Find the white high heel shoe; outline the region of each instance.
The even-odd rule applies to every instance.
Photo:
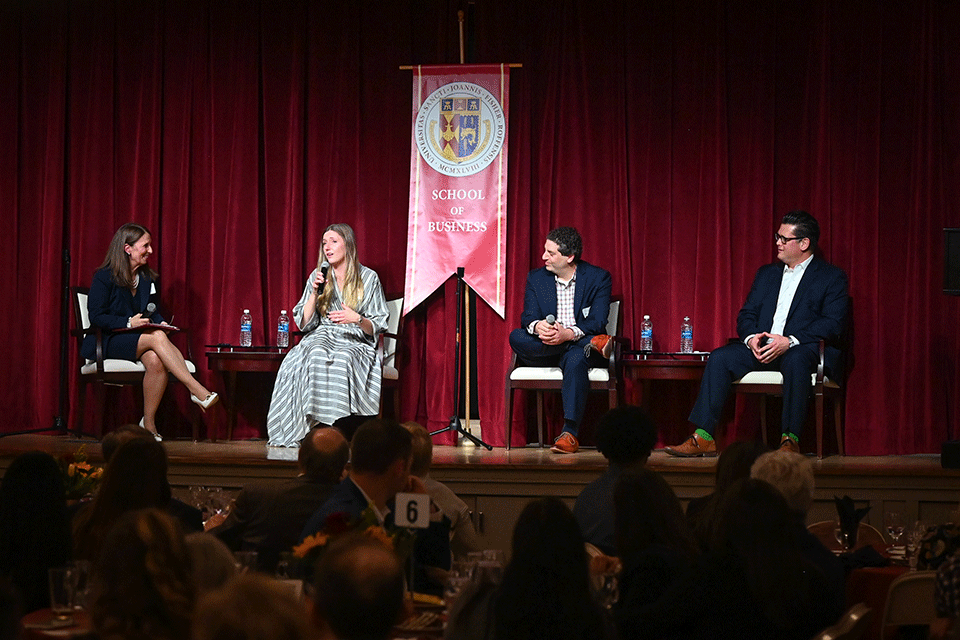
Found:
[[[155,432],[150,432],[154,437],[156,441],[161,442],[163,439],[159,433]],[[139,427],[147,430],[144,423],[146,418],[142,417],[139,423]]]
[[[210,392],[204,400],[202,400],[195,396],[191,394],[191,400],[198,405],[199,405],[204,412],[208,408],[214,404],[219,400],[219,395],[215,392]]]

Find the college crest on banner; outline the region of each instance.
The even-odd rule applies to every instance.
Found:
[[[507,65],[414,66],[409,219],[404,304],[403,315],[417,306],[462,266],[465,282],[500,315],[504,317],[506,239],[507,129],[509,70]]]

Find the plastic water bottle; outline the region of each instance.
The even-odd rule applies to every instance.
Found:
[[[653,348],[653,326],[649,315],[644,315],[641,326],[640,351],[652,352]]]
[[[693,328],[689,316],[685,317],[681,326],[681,332],[680,349],[681,353],[693,353]]]
[[[248,347],[252,346],[252,318],[249,309],[244,309],[240,323],[240,346],[244,347]]]
[[[289,347],[289,321],[286,310],[282,310],[278,320],[277,337],[277,346],[283,348]]]

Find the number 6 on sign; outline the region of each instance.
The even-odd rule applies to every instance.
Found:
[[[394,522],[398,526],[413,528],[428,528],[430,520],[430,496],[426,494],[397,493],[395,500]]]

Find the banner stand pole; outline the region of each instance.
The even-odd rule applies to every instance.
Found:
[[[473,442],[477,446],[485,447],[489,452],[494,448],[464,429],[459,418],[460,366],[461,338],[461,331],[463,324],[462,315],[465,285],[464,280],[464,267],[458,267],[456,272],[457,280],[456,296],[457,300],[455,340],[456,344],[455,355],[454,380],[454,412],[450,419],[448,426],[430,433],[431,437],[435,435],[449,431],[454,431]]]

